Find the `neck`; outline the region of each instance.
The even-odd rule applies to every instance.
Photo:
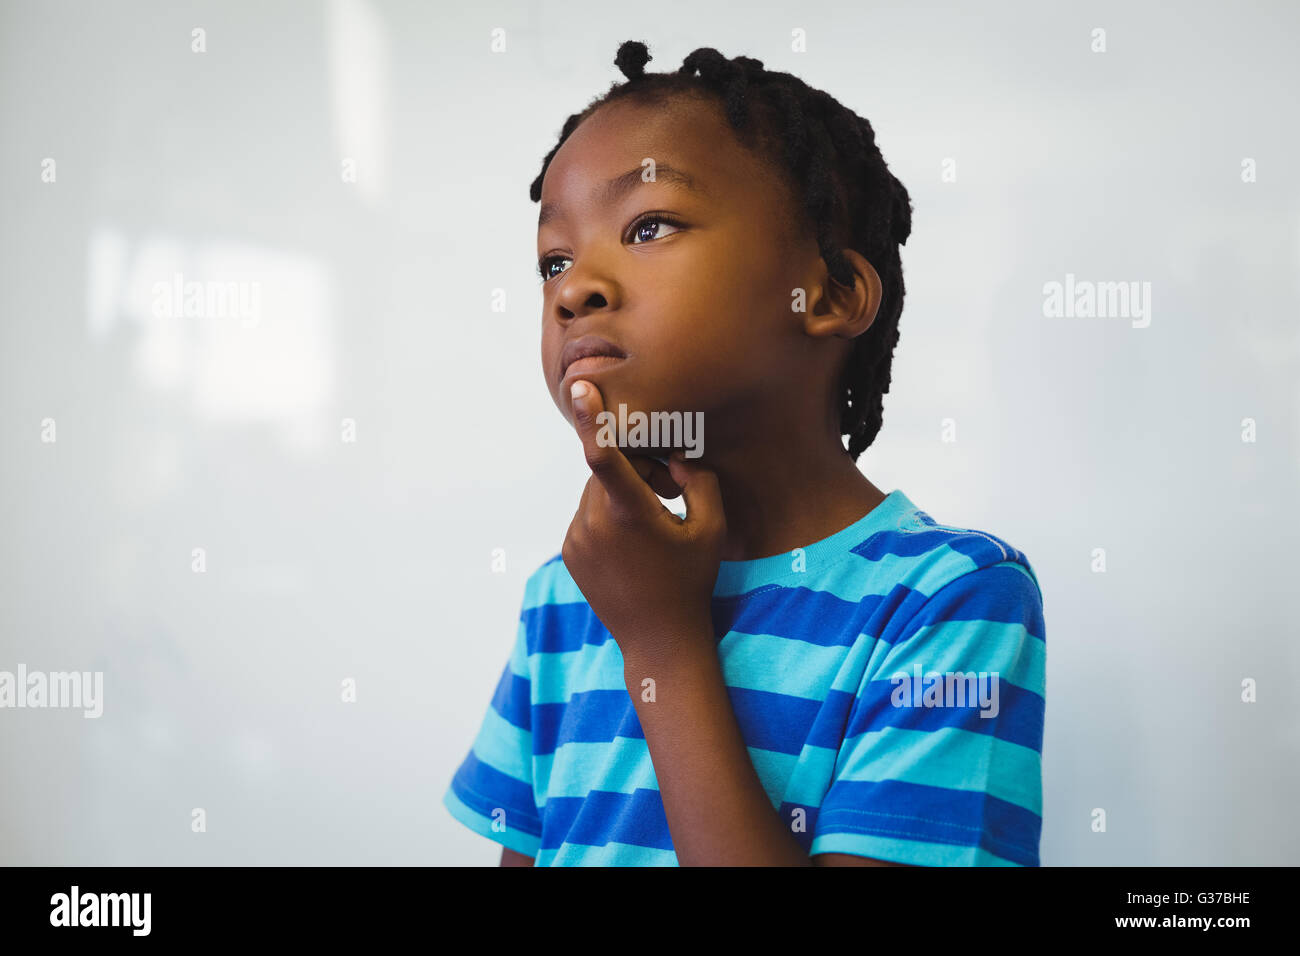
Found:
[[[749,560],[779,554],[820,541],[847,527],[876,507],[887,496],[864,476],[844,450],[837,431],[833,435],[794,427],[774,440],[771,434],[713,448],[701,461],[717,473],[728,530],[721,559],[730,561]]]

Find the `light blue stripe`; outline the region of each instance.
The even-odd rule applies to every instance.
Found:
[[[954,550],[951,546],[945,546],[925,555],[924,560],[919,562],[919,568],[915,567],[901,576],[899,582],[929,598],[945,586],[963,575],[978,569],[978,564],[966,555]],[[917,566],[918,558],[899,558],[900,563],[907,562]]]
[[[530,678],[530,671],[527,647],[527,630],[522,620],[518,624],[516,630],[516,639],[512,649],[510,661],[512,672],[519,677]]]
[[[894,530],[916,507],[900,489],[894,489],[871,511],[840,531],[802,548],[807,571],[799,572],[793,570],[794,555],[790,552],[747,561],[721,561],[714,594],[738,594],[768,585],[799,586],[808,575],[825,575],[830,568],[837,567],[842,556],[877,532]]]
[[[756,773],[775,809],[779,809],[783,801],[783,796],[788,788],[800,759],[796,755],[776,752],[749,746],[747,750]]]
[[[830,594],[852,603],[859,603],[868,597],[884,597],[900,584],[928,596],[962,575],[978,568],[978,564],[968,556],[947,545],[926,554],[923,563],[914,555],[900,555],[891,552],[874,559],[853,554],[835,564],[822,576],[818,577],[810,566],[805,576],[797,575],[781,585],[786,587],[803,586]]]
[[[924,866],[1015,866],[1019,865],[977,847],[933,843],[880,836],[872,834],[837,832],[815,836],[812,842],[810,856],[822,853],[844,853],[892,862]]]
[[[1033,749],[986,734],[976,734],[956,727],[924,732],[889,727],[846,739],[835,775],[835,780],[856,781],[898,780],[909,783],[964,790],[978,790],[1023,807],[1042,816],[1041,755]],[[791,802],[820,805],[822,795],[801,794],[814,800],[791,798]]]
[[[597,847],[583,845],[565,844],[557,851],[548,849],[536,858],[536,866],[679,866],[675,852],[653,848],[611,842]]]
[[[549,603],[571,603],[584,602],[585,598],[561,561],[555,561],[544,565],[531,575],[525,585],[524,597],[520,612]]]
[[[488,708],[473,745],[473,750],[478,759],[495,769],[528,784],[532,781],[532,733],[516,726],[504,718],[492,708]]]
[[[869,679],[888,681],[898,675],[914,677],[914,664],[920,664],[922,673],[998,673],[1002,681],[1034,692],[1042,696],[1045,688],[1046,654],[1045,642],[1031,635],[1022,625],[977,620],[973,621],[948,621],[920,628],[912,637],[891,646],[892,650],[871,673]]]
[[[544,811],[545,800],[551,797],[585,797],[592,789],[631,795],[637,789],[658,790],[657,780],[646,742],[643,738],[618,737],[612,742],[572,742],[564,744],[553,754],[539,755],[536,759],[539,810]],[[795,756],[748,746],[751,762],[774,807],[778,807],[798,760]]]
[[[791,777],[790,784],[785,795],[784,802],[815,808],[819,807],[833,779],[838,754],[835,750],[810,744],[805,746],[797,759],[797,766]]]
[[[731,632],[718,645],[719,656],[723,663],[724,678],[730,686],[823,700],[830,689],[833,677],[838,672],[849,652],[849,648],[838,646],[825,647],[782,636]]]
[[[532,691],[534,705],[567,703],[574,694],[598,690],[620,690],[626,692],[623,657],[616,644],[610,641],[602,645],[586,645],[578,650],[555,652],[538,652],[532,655],[533,666],[537,675]]]
[[[543,802],[552,797],[584,797],[593,789],[630,794],[636,789],[658,789],[646,742],[643,738],[616,737],[612,742],[573,742],[562,744],[554,753],[537,756],[537,774],[539,781],[546,781],[545,791],[538,794],[538,799]]]
[[[869,635],[859,634],[857,640],[851,647],[847,656],[828,691],[837,691],[855,696],[869,665],[881,642],[876,638]]]

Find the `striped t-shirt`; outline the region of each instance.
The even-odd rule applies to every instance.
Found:
[[[937,524],[897,489],[863,518],[828,538],[787,554],[721,564],[713,599],[715,634],[727,690],[756,773],[781,818],[809,854],[835,852],[921,865],[1038,865],[1041,822],[1041,758],[1045,709],[1045,625],[1038,581],[1024,554],[992,534]],[[516,642],[471,750],[457,770],[443,801],[454,817],[485,837],[535,859],[535,865],[678,865],[651,758],[626,685],[621,652],[556,555],[528,578]]]

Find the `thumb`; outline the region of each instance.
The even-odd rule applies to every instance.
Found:
[[[687,512],[684,524],[701,533],[721,535],[725,532],[726,523],[719,483],[715,472],[696,462],[687,462],[681,452],[674,452],[668,459],[669,470],[672,478],[681,489]]]

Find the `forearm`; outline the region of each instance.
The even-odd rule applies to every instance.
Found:
[[[755,771],[728,696],[713,636],[710,632],[689,643],[696,650],[661,655],[658,659],[625,658],[625,682],[647,741],[676,854],[681,865],[733,866],[738,865],[812,865],[812,861],[773,807]],[[653,680],[653,701],[643,682]]]

